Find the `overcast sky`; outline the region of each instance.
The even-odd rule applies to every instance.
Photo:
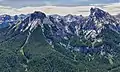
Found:
[[[120,0],[0,0],[0,5],[9,6],[16,8],[24,7],[29,6],[34,6],[47,5],[62,5],[60,6],[65,5],[69,6],[78,5],[84,5],[97,4],[105,4],[112,3],[116,3],[120,2]]]

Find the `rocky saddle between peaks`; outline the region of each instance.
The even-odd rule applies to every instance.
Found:
[[[102,10],[98,8],[91,8],[90,11],[90,15],[86,17],[73,15],[70,14],[65,16],[55,15],[46,15],[42,12],[36,11],[33,13],[25,15],[23,14],[14,16],[4,15],[0,16],[1,23],[0,27],[1,29],[0,36],[1,50],[4,49],[7,51],[7,49],[11,51],[11,54],[13,58],[15,53],[15,60],[18,67],[22,65],[21,69],[16,68],[14,69],[18,69],[18,71],[24,70],[31,72],[69,72],[79,72],[83,71],[84,72],[88,70],[88,72],[106,72],[110,71],[119,70],[120,62],[119,64],[120,54],[120,23],[119,19],[114,16],[110,15],[109,13]],[[46,65],[45,65],[38,61],[48,62],[47,63]],[[61,62],[60,64],[53,61],[56,61]],[[62,64],[66,65],[66,67],[65,68]],[[45,66],[47,69],[45,68],[41,68]],[[35,67],[32,69],[33,65]],[[9,57],[8,53],[7,56]],[[6,58],[4,55],[3,58],[4,56],[6,60]],[[52,64],[49,63],[53,62]],[[7,63],[10,64],[10,62]],[[35,65],[34,63],[35,60]],[[11,68],[12,69],[15,67]]]

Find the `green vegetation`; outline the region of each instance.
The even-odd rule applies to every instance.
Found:
[[[22,50],[20,49],[25,40],[27,36],[27,33],[25,33],[17,35],[11,39],[9,39],[5,41],[0,43],[0,72],[119,72],[120,70],[120,55],[119,53],[120,51],[116,51],[118,52],[118,56],[117,57],[113,57],[113,63],[112,63],[111,58],[112,58],[109,54],[108,58],[110,59],[108,60],[107,58],[97,55],[99,54],[93,54],[95,55],[91,56],[78,52],[76,52],[69,50],[63,49],[65,48],[56,43],[54,48],[53,48],[46,42],[44,37],[41,32],[41,29],[38,27],[32,34],[28,42]],[[109,47],[110,45],[113,49],[113,47],[118,49],[119,50],[120,50],[118,46],[116,47],[116,45],[112,42],[114,41],[117,42],[119,38],[114,37],[117,39],[112,38],[111,40],[113,41],[109,41],[107,39],[107,41],[108,45],[110,43]],[[1,30],[0,31],[0,41],[4,40],[7,37],[3,36],[2,36],[5,32]],[[76,42],[75,46],[79,41],[74,39],[73,42],[73,44],[75,40]],[[117,35],[111,36],[113,34],[107,36],[112,37],[113,37]],[[110,64],[109,61],[110,60],[110,62],[113,64]],[[106,40],[104,41],[105,43],[106,41]],[[105,38],[106,39],[109,37]],[[21,52],[19,51],[21,50]]]

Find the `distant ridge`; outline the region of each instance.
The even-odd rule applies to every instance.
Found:
[[[1,25],[1,26],[6,27],[9,25],[9,30],[7,34],[16,33],[17,31],[18,35],[20,33],[24,33],[28,32],[28,35],[25,42],[21,48],[23,48],[26,43],[27,43],[29,38],[34,31],[37,27],[41,27],[42,33],[45,37],[47,42],[51,45],[52,45],[53,48],[57,45],[63,46],[63,48],[72,50],[76,51],[80,51],[84,53],[101,53],[102,51],[103,50],[107,48],[102,49],[106,43],[104,43],[104,36],[107,32],[105,31],[109,31],[113,32],[118,35],[120,34],[120,20],[119,20],[114,16],[111,15],[107,12],[98,8],[92,8],[90,9],[90,13],[89,15],[85,17],[81,15],[75,15],[69,14],[65,16],[61,16],[56,14],[52,15],[46,15],[45,13],[38,11],[34,11],[36,12],[27,15],[15,16],[14,16],[12,21],[10,24],[9,19],[12,18],[8,15],[5,15],[7,16],[2,18],[7,19],[8,19],[8,22],[3,21],[3,22]],[[109,51],[109,49],[104,53],[110,52],[108,53],[112,53],[115,51]],[[105,39],[107,39],[106,37]],[[72,38],[72,42],[71,40]],[[65,41],[67,42],[64,42]],[[85,50],[87,51],[84,51]]]
[[[120,25],[119,14],[118,17],[111,15],[108,11],[104,11],[104,9],[102,9],[95,7],[96,8],[93,7],[89,9],[89,15],[85,16],[81,15],[77,15],[69,14],[65,15],[65,16],[57,14],[48,15],[45,13],[41,11],[36,11],[26,14],[22,14],[13,16],[4,14],[0,16],[0,51],[1,53],[0,57],[1,61],[0,68],[2,72],[17,72],[15,71],[24,72],[76,72],[108,72],[116,70],[119,70],[120,64]]]

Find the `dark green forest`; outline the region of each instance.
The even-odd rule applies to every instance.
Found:
[[[104,37],[109,40],[102,41],[106,43],[103,44],[109,45],[108,47],[109,49],[109,46],[112,46],[112,48],[116,48],[118,53],[116,54],[119,54],[118,56],[113,58],[113,64],[110,64],[108,59],[97,54],[97,53],[90,56],[86,54],[78,52],[67,50],[65,49],[61,46],[57,45],[53,48],[46,42],[44,37],[42,33],[41,34],[41,29],[39,26],[32,34],[28,42],[23,49],[24,50],[20,50],[21,45],[23,44],[26,38],[27,34],[27,32],[21,34],[17,34],[12,37],[2,35],[8,30],[6,28],[0,30],[0,68],[0,72],[118,72],[120,71],[120,50],[119,46],[117,47],[116,43],[119,41],[120,37],[120,36],[116,36],[118,35],[111,31],[109,36],[108,33],[105,32]],[[111,30],[107,31],[108,32]],[[101,35],[103,35],[102,33]],[[77,42],[76,40],[75,42]],[[109,37],[106,37],[107,36]]]

